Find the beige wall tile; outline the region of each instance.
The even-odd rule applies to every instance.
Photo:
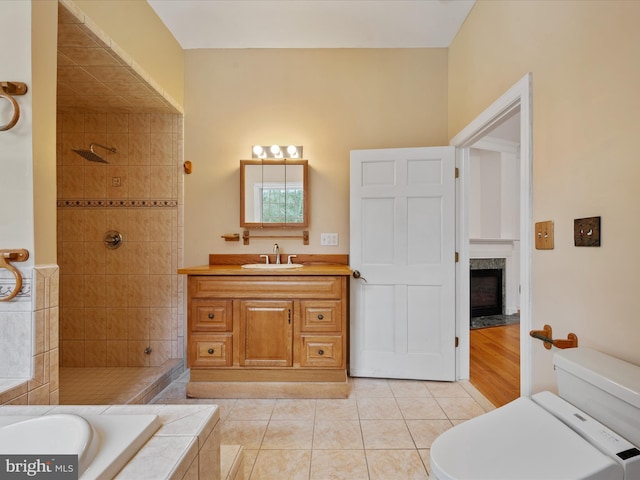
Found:
[[[158,166],[153,164],[150,168],[150,193],[149,191],[150,198],[159,199],[170,199],[172,192],[172,184],[175,174],[174,169],[170,166]],[[152,155],[152,162],[154,161]]]
[[[172,135],[161,133],[152,133],[150,136],[150,161],[151,165],[173,165]]]
[[[150,165],[150,134],[138,132],[136,133],[130,133],[129,138],[129,151],[130,165]]]
[[[101,164],[93,163],[91,164],[87,163],[87,165],[83,167],[84,175],[84,197],[91,199],[101,199],[106,197],[106,173],[104,166]]]
[[[85,275],[85,306],[90,307],[102,307],[106,306],[106,298],[105,275]]]
[[[106,309],[107,323],[107,340],[127,340],[128,314],[128,308],[108,308]]]
[[[128,254],[129,260],[127,266],[127,273],[130,274],[145,275],[149,273],[149,260],[152,251],[148,242],[139,242],[133,241],[128,243]]]
[[[136,199],[145,199],[150,198],[150,166],[138,165],[136,166],[129,166],[128,177],[128,181],[129,197]]]
[[[106,133],[106,114],[100,113],[89,113],[85,114],[84,127],[84,133]]]
[[[62,365],[66,367],[84,367],[84,340],[62,340]]]
[[[105,341],[87,340],[85,342],[85,367],[107,367],[107,361],[106,352],[107,350]]]
[[[128,349],[126,340],[120,340],[116,341],[107,341],[107,367],[127,367],[127,355]]]
[[[84,308],[85,320],[85,340],[107,340],[107,315],[106,308],[100,307],[95,307],[93,308]]]
[[[129,132],[134,133],[141,133],[150,134],[150,114],[130,114],[129,117]]]
[[[128,318],[127,323],[127,340],[139,340],[148,342],[150,338],[150,325],[151,321],[149,308],[143,308],[138,307],[134,308],[128,308],[127,311]]]
[[[132,340],[127,342],[127,348],[128,352],[127,361],[127,366],[133,367],[137,367],[150,366],[150,361],[149,356],[144,351],[149,345],[149,341],[140,341]]]
[[[106,117],[107,119],[107,133],[128,133],[129,129],[129,114],[112,113],[108,113]]]
[[[45,385],[36,388],[28,392],[28,401],[29,405],[49,405],[50,401],[49,396],[49,385]]]

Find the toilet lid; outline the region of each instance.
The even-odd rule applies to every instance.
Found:
[[[505,406],[456,426],[440,435],[431,446],[430,459],[432,474],[439,480],[521,480],[564,479],[587,480],[624,480],[623,468],[611,458],[602,453],[555,417],[528,398],[519,398]]]

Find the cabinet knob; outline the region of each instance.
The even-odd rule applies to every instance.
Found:
[[[324,353],[324,352],[321,348],[319,351],[318,349],[318,353],[321,357]]]
[[[323,320],[324,317],[323,314],[318,314],[317,316],[318,320]]]
[[[215,349],[212,348],[208,349],[208,353],[211,354],[215,353],[214,352],[214,350]]]
[[[208,316],[209,319],[213,319],[214,318],[214,314],[213,313],[209,313]]]

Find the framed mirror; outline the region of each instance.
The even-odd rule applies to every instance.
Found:
[[[252,228],[296,228],[308,227],[308,199],[309,195],[308,178],[308,160],[240,160],[240,226]]]

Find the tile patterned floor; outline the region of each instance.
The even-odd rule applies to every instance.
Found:
[[[358,480],[362,479],[391,480],[428,479],[429,449],[434,439],[450,427],[495,408],[468,382],[445,383],[439,382],[354,378],[351,396],[345,399],[186,399],[185,393],[188,371],[153,399],[153,403],[217,403],[221,408],[222,444],[240,444],[245,446],[245,480],[320,480],[341,479]]]

